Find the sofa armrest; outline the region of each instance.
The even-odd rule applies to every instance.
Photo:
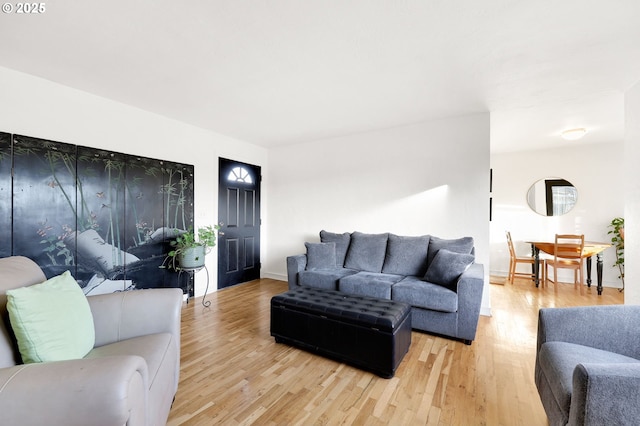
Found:
[[[569,424],[592,425],[619,424],[636,424],[640,416],[640,406],[638,402],[638,394],[640,394],[640,364],[595,364],[585,363],[577,365],[573,374],[573,386],[569,418]]]
[[[182,290],[175,288],[164,288],[129,291],[91,296],[87,297],[93,316],[96,338],[95,347],[128,339],[158,333],[170,333],[174,335],[176,341],[180,342],[180,328],[182,300]]]
[[[458,279],[456,291],[458,295],[458,329],[457,333],[458,337],[467,341],[475,340],[475,336],[481,307],[484,283],[484,268],[482,264],[477,263],[473,263]]]
[[[96,359],[84,359],[68,361],[19,365],[14,367],[0,369],[0,424],[7,425],[125,425],[144,425],[147,407],[148,377],[147,367],[142,357],[132,356],[115,356]]]
[[[306,254],[296,255],[287,257],[287,272],[289,290],[298,287],[298,273],[305,270],[307,262]]]
[[[614,352],[636,358],[640,358],[640,335],[637,331],[640,327],[640,306],[624,305],[610,305],[608,306],[594,306],[559,308],[544,308],[539,311],[537,343],[537,353],[545,341],[562,341]]]

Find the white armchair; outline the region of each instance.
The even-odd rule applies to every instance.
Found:
[[[85,425],[165,425],[178,386],[180,351],[180,314],[182,303],[181,289],[157,289],[130,291],[88,297],[95,328],[95,347],[83,359],[27,364],[22,364],[9,321],[6,306],[6,290],[44,282],[46,277],[35,263],[23,256],[0,259],[0,390],[0,425],[42,425],[46,424]]]

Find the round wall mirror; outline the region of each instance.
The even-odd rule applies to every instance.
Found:
[[[564,179],[554,177],[550,177],[539,180],[530,187],[527,194],[527,202],[530,208],[537,213],[544,216],[559,216],[568,213],[575,205],[577,201],[577,190],[571,183]]]

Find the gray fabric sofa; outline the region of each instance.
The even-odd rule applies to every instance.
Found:
[[[412,328],[432,333],[460,339],[469,344],[474,341],[480,309],[484,282],[483,265],[474,262],[473,238],[469,237],[449,240],[427,235],[421,236],[400,236],[389,233],[369,234],[359,232],[347,233],[334,233],[322,230],[320,234],[320,243],[306,243],[306,253],[287,257],[288,284],[290,289],[302,286],[331,290],[404,302],[412,306]]]
[[[182,290],[173,288],[130,291],[88,297],[95,330],[95,347],[82,359],[23,364],[16,343],[7,312],[7,290],[45,282],[45,276],[37,264],[25,257],[16,256],[0,259],[0,386],[0,425],[135,425],[156,426],[165,424],[178,386],[180,362],[180,314],[182,303]]]
[[[535,370],[535,382],[550,425],[636,425],[640,423],[640,403],[638,397],[640,390],[640,306],[622,305],[540,309],[539,316]]]

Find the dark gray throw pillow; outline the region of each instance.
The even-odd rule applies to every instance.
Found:
[[[345,262],[345,267],[351,269],[362,271],[379,273],[382,269],[386,251],[388,238],[388,233],[380,234],[367,234],[358,232],[354,232],[351,236],[351,241]]]
[[[456,239],[444,239],[431,236],[430,238],[427,259],[427,265],[429,266],[437,254],[440,249],[446,249],[452,252],[464,254],[473,254],[474,242],[473,237],[464,237]]]
[[[429,266],[423,280],[432,283],[451,288],[454,287],[458,279],[474,261],[474,255],[468,254],[457,253],[444,249],[440,249]]]
[[[325,270],[336,269],[336,244],[332,242],[328,243],[314,243],[304,242],[307,250],[307,263],[306,270]]]
[[[329,232],[324,230],[320,231],[320,236],[321,242],[334,242],[336,247],[336,266],[339,268],[343,267],[345,263],[346,254],[351,240],[351,234],[347,232],[341,234]]]

